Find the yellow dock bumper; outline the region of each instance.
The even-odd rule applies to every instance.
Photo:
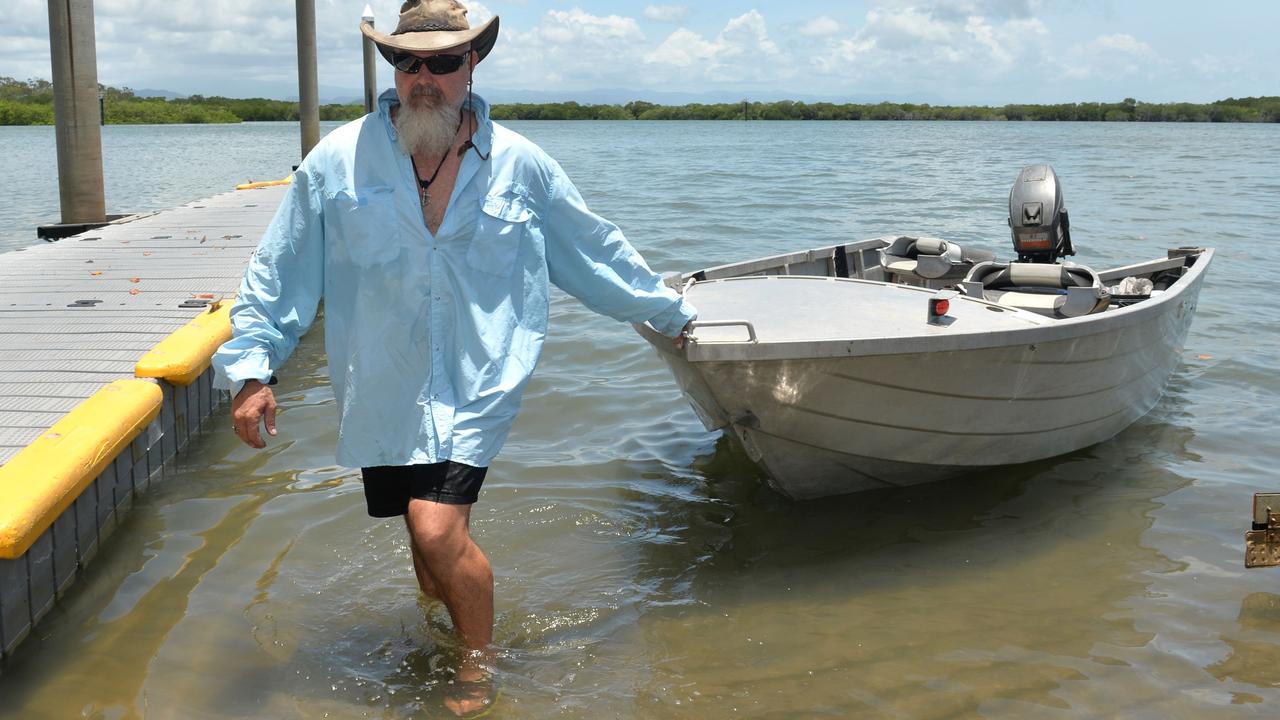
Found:
[[[235,190],[249,190],[290,184],[293,178],[292,174],[280,180],[268,181],[262,181],[239,184],[235,186]]]
[[[231,338],[230,310],[232,301],[225,300],[210,307],[210,310],[195,317],[185,325],[172,333],[144,355],[135,366],[135,376],[141,378],[160,378],[176,386],[188,386],[209,367],[212,356],[219,346]]]
[[[79,405],[0,468],[0,558],[18,559],[81,493],[160,413],[163,395],[158,384],[142,380],[118,380],[106,386]]]

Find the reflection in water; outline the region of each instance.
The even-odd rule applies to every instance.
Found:
[[[279,492],[279,488],[267,488],[250,497],[194,498],[166,509],[159,517],[143,509],[127,522],[131,527],[118,533],[127,541],[139,538],[137,522],[151,526],[149,534],[165,538],[141,548],[135,543],[112,551],[110,560],[89,575],[102,572],[124,578],[115,596],[87,598],[92,609],[90,623],[92,644],[88,652],[80,652],[64,660],[55,676],[44,682],[41,691],[55,695],[68,691],[94,698],[83,710],[88,714],[146,713],[147,666],[116,663],[118,656],[152,658],[164,649],[173,631],[191,611],[189,604],[195,590],[257,518],[261,507]],[[169,535],[164,528],[171,521],[180,529]],[[172,689],[182,694],[187,689],[171,685]],[[114,672],[102,672],[101,668],[114,668]]]
[[[1173,565],[1139,544],[1155,499],[1188,483],[1172,473],[1152,473],[1135,483],[1108,477],[1117,458],[1080,453],[1061,459],[989,472],[955,481],[796,504],[745,481],[741,457],[722,440],[715,456],[702,465],[711,493],[723,493],[691,527],[682,545],[718,549],[690,571],[688,601],[649,614],[644,621],[646,647],[682,647],[678,658],[655,659],[656,674],[637,702],[654,704],[654,713],[679,716],[747,710],[766,715],[800,708],[841,716],[875,712],[904,717],[947,717],[987,710],[991,698],[1002,698],[1013,707],[1067,708],[1062,689],[1125,663],[1098,645],[1139,648],[1152,639],[1116,608],[1142,588],[1139,580],[1099,583],[1095,579],[1133,576],[1135,567],[1171,569]],[[655,557],[653,567],[679,567],[679,557]],[[1112,508],[1120,501],[1128,507],[1117,517]],[[663,544],[652,551],[665,555],[672,547]]]
[[[1224,640],[1231,649],[1229,657],[1207,668],[1212,674],[1222,680],[1233,680],[1263,687],[1280,688],[1280,626],[1280,595],[1264,592],[1256,592],[1245,597],[1241,605],[1239,617],[1240,630],[1246,634],[1237,637],[1225,636]],[[1255,702],[1262,702],[1261,698],[1254,695]]]

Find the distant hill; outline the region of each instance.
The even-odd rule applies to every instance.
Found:
[[[166,100],[176,100],[187,99],[187,95],[166,90],[142,89],[132,90],[134,96],[141,98],[162,98]]]

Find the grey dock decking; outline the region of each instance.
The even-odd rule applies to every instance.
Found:
[[[0,466],[9,461],[72,409],[112,381],[133,378],[137,361],[164,338],[206,310],[201,301],[231,297],[238,289],[245,266],[287,187],[277,187],[229,192],[169,210],[147,214],[57,241],[0,255]],[[164,395],[160,416],[102,472],[20,559],[0,559],[0,659],[7,662],[18,644],[50,609],[115,526],[117,516],[131,507],[134,492],[144,490],[227,396],[211,388],[211,369],[186,388],[159,381]]]
[[[235,191],[42,245],[0,255],[0,464],[9,459],[68,410],[68,400],[84,399],[111,380],[133,377],[134,363],[151,347],[205,309],[179,306],[202,295],[227,298],[236,291],[248,259],[286,188],[275,187],[256,190]],[[67,307],[81,301],[101,301],[91,306]]]

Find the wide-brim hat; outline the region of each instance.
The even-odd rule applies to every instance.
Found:
[[[477,28],[472,28],[466,17],[467,10],[456,0],[407,0],[402,5],[398,23],[394,31],[389,34],[379,32],[367,21],[361,21],[360,28],[362,34],[376,44],[381,54],[390,62],[392,53],[396,51],[433,52],[455,48],[469,43],[482,61],[495,44],[499,27],[499,19],[496,15]]]

